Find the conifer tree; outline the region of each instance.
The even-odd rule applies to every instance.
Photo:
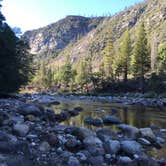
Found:
[[[137,39],[134,46],[134,50],[132,58],[132,71],[134,75],[140,78],[140,83],[141,89],[144,93],[144,77],[146,72],[149,71],[150,67],[150,55],[148,47],[147,36],[145,30],[144,24],[142,21],[138,29],[138,34]]]
[[[166,71],[166,42],[162,43],[159,47],[158,53],[157,64],[157,69],[159,73],[165,73]]]
[[[105,73],[106,79],[110,79],[109,78],[113,79],[113,68],[112,64],[113,66],[114,53],[113,38],[112,34],[112,30],[111,29],[108,33],[108,37],[106,43],[105,49],[104,52],[104,56],[103,61]]]
[[[128,28],[124,34],[122,47],[121,51],[122,49],[121,54],[121,65],[124,76],[124,82],[127,82],[128,78],[127,79],[129,68],[129,64],[131,56],[131,44],[129,31]]]

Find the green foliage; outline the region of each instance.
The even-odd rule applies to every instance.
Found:
[[[1,12],[0,10],[0,92],[13,92],[18,91],[21,85],[25,85],[28,81],[31,73],[32,72],[31,67],[31,63],[32,57],[28,52],[28,47],[25,43],[15,36],[14,32],[11,29],[5,22],[5,20]]]
[[[84,87],[85,85],[86,87],[87,92],[88,90],[88,86],[87,88],[89,81],[90,83],[90,78],[91,78],[89,66],[88,62],[84,59],[82,60],[81,60],[79,65],[78,68],[77,72],[76,81],[77,85],[78,85],[80,86],[82,91],[83,91]]]
[[[127,78],[129,69],[131,54],[131,44],[129,31],[128,28],[124,34],[123,41],[121,56],[121,63],[120,65],[122,66],[122,70],[124,74],[124,81],[127,81]]]
[[[106,45],[104,51],[104,59],[103,57],[104,69],[106,78],[109,79],[109,78],[113,79],[113,66],[112,66],[114,58],[114,52],[113,37],[112,31],[111,29],[108,33],[108,38],[106,42]]]
[[[159,73],[165,73],[166,71],[166,42],[162,43],[159,47],[158,54],[159,55],[157,59],[157,69]]]
[[[150,70],[150,54],[149,52],[147,38],[145,30],[144,24],[142,21],[138,29],[138,35],[134,46],[134,50],[132,58],[132,63],[131,61],[132,67],[132,73],[137,77],[141,78],[140,83],[140,85],[143,92],[144,86],[144,76],[146,72]]]

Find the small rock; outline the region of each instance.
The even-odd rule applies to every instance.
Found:
[[[138,138],[138,142],[143,145],[150,146],[151,144],[147,139],[143,138]]]
[[[50,146],[48,142],[42,142],[40,146],[39,145],[39,150],[43,152],[46,152],[50,150]]]
[[[71,156],[70,155],[68,162],[68,166],[79,166],[80,164],[79,160],[75,157]]]
[[[85,154],[80,152],[76,153],[76,155],[79,160],[79,161],[84,162],[88,159],[87,158]]]

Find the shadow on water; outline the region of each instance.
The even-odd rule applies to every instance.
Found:
[[[126,106],[119,104],[114,103],[114,104],[99,102],[90,102],[82,101],[72,102],[66,101],[68,102],[64,102],[57,106],[52,106],[53,109],[54,107],[55,113],[63,112],[66,109],[72,109],[75,107],[81,107],[85,110],[79,113],[79,115],[75,117],[71,117],[71,118],[61,123],[68,126],[73,126],[84,127],[95,130],[97,127],[85,124],[83,120],[87,117],[94,117],[92,118],[99,117],[103,117],[106,115],[111,115],[119,117],[123,123],[129,124],[137,127],[140,128],[148,127],[154,125],[159,127],[160,128],[166,128],[166,112],[159,108],[147,108],[140,105],[141,106]],[[165,157],[166,155],[166,143],[165,146],[161,149],[163,150],[156,150],[155,148],[151,151],[149,152],[151,156],[158,158],[161,157]],[[111,126],[104,126],[104,128],[108,128],[113,130],[117,130],[116,124]]]

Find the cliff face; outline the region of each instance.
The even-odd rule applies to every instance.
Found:
[[[85,36],[88,32],[97,27],[97,25],[101,22],[103,18],[102,17],[96,18],[88,18],[80,16],[67,16],[67,17],[53,24],[46,26],[46,27],[30,31],[25,32],[23,36],[23,39],[27,41],[29,44],[31,49],[31,53],[35,54],[51,50],[62,49],[67,45],[70,43],[75,41],[83,36]]]
[[[110,26],[113,30],[115,45],[120,46],[121,42],[122,35],[127,27],[129,27],[132,43],[136,40],[137,28],[140,22],[143,21],[145,22],[145,27],[147,31],[149,44],[153,46],[157,45],[166,40],[166,0],[146,0],[145,2],[138,4],[127,9],[111,17],[100,18],[87,18],[79,16],[69,16],[64,19],[59,21],[56,23],[37,30],[26,32],[23,37],[29,42],[31,49],[31,53],[39,53],[50,50],[53,52],[60,50],[56,57],[51,58],[51,64],[57,65],[61,65],[64,63],[65,59],[64,55],[67,54],[71,56],[72,63],[77,64],[81,58],[85,57],[91,53],[93,57],[93,64],[94,68],[98,68],[100,64],[103,52],[103,51],[110,28]],[[154,55],[155,50],[153,50]],[[154,57],[151,58],[154,59]]]

